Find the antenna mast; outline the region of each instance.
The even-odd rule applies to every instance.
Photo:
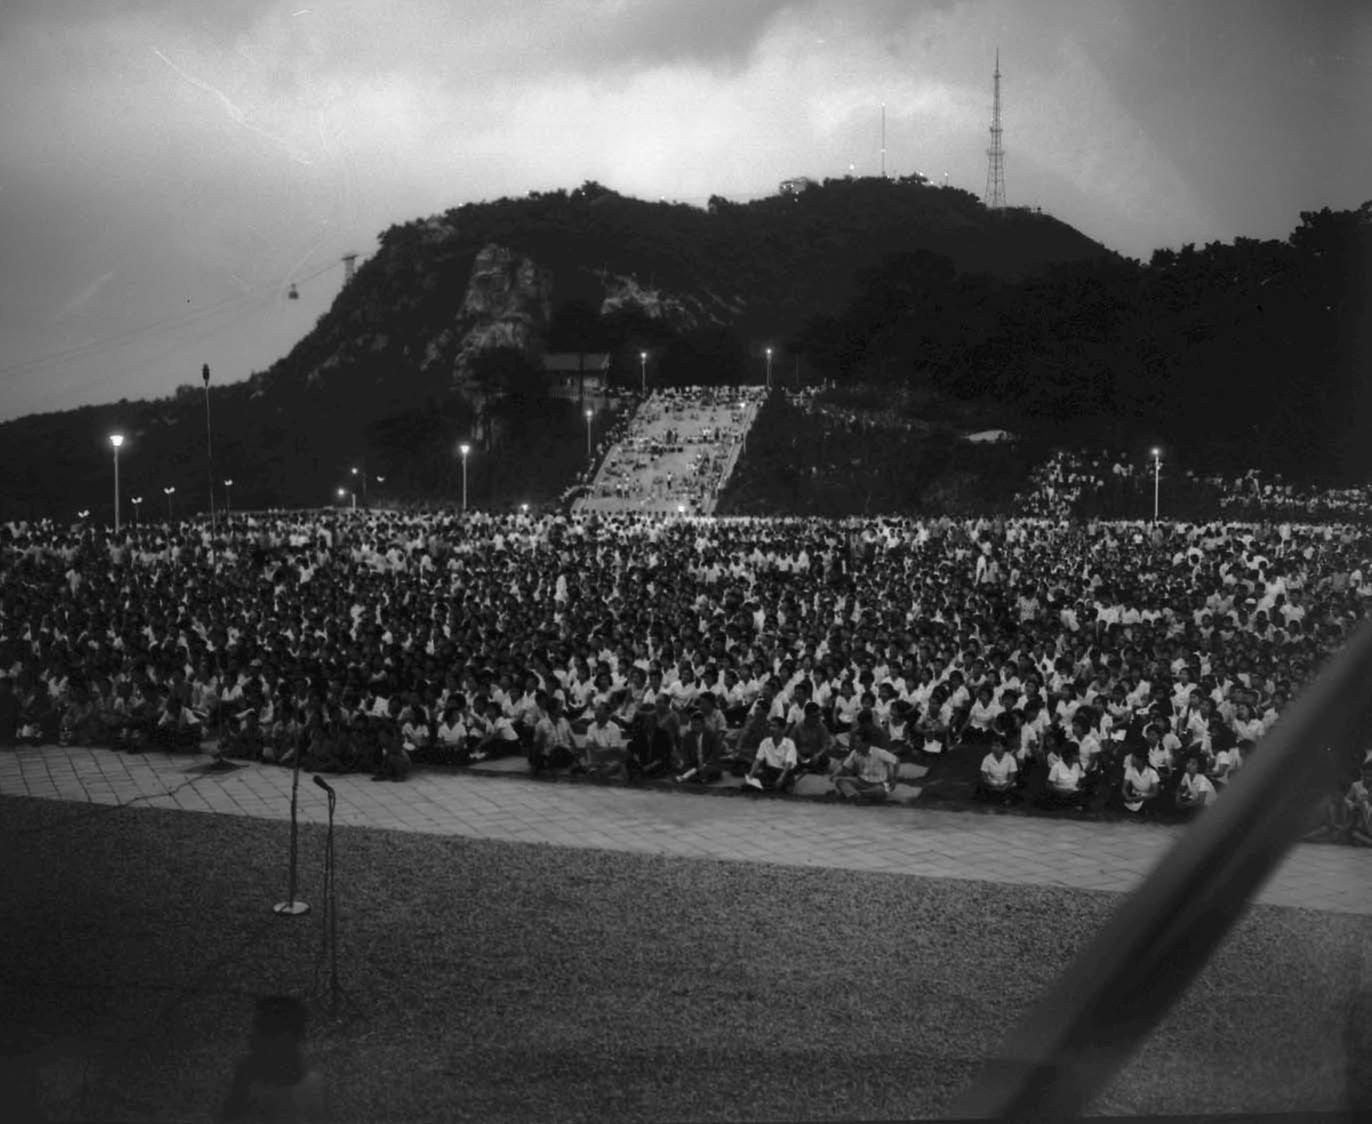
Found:
[[[999,56],[997,48],[994,76],[993,116],[990,129],[991,137],[991,147],[987,150],[988,166],[985,196],[985,204],[988,209],[997,210],[1005,207],[1004,156],[1002,141]]]

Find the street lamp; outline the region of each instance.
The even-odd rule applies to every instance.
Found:
[[[143,501],[143,497],[137,496],[131,499],[135,512],[135,521],[136,527],[140,522],[140,511]]]
[[[526,501],[525,503],[521,503],[520,508],[521,514],[523,517],[527,517],[529,508],[529,505]]]
[[[113,449],[114,465],[114,528],[117,534],[120,529],[120,498],[119,475],[119,451],[124,441],[124,435],[117,433],[109,435],[109,441]]]
[[[766,363],[766,386],[770,390],[772,375],[772,368],[773,348],[769,346],[765,349]]]
[[[337,495],[340,500],[350,496],[351,498],[351,507],[354,512],[357,506],[357,497],[355,491],[350,491],[340,486],[337,490]]]
[[[207,482],[209,486],[209,493],[211,524],[211,529],[213,532],[215,521],[215,503],[213,491],[213,457],[210,394],[209,386],[210,380],[210,369],[208,364],[202,364],[202,377],[204,385],[207,443]]]
[[[1159,518],[1160,463],[1160,448],[1154,447],[1151,451],[1154,461],[1154,466],[1155,470],[1154,477],[1154,509],[1153,520],[1156,524]]]
[[[641,373],[641,392],[646,395],[646,369],[647,351],[640,351]]]
[[[168,510],[168,518],[169,524],[173,519],[173,502],[172,498],[176,490],[174,486],[165,486],[163,491],[167,498]]]
[[[226,505],[225,509],[226,517],[226,521],[231,520],[231,489],[233,485],[233,478],[225,478],[224,483],[226,491]]]
[[[367,508],[367,474],[365,470],[365,460],[361,471],[355,466],[350,469],[351,473],[354,477],[361,476],[363,507]]]
[[[462,472],[462,511],[465,513],[468,507],[468,498],[467,471],[468,457],[471,451],[471,445],[465,442],[459,445],[459,452],[461,456]]]
[[[585,412],[585,417],[587,425],[587,452],[588,462],[592,457],[592,432],[593,410],[588,407]]]

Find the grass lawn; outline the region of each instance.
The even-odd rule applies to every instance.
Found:
[[[740,1120],[902,1118],[939,1114],[1014,1020],[1103,921],[1119,898],[1086,892],[618,854],[341,828],[337,842],[342,980],[359,1002],[363,1017],[316,1021],[310,1052],[327,1077],[339,1121]],[[284,896],[286,824],[138,808],[117,810],[18,798],[0,798],[4,968],[0,972],[0,1023],[11,1082],[31,1077],[53,1119],[204,1120],[221,1099],[257,994],[312,991],[318,943],[323,831],[301,828],[302,896],[316,911],[297,920],[272,917],[269,906]],[[1338,1107],[1345,1092],[1344,1040],[1352,990],[1372,987],[1364,952],[1372,939],[1372,919],[1255,908],[1099,1105],[1100,1112],[1247,1112]],[[0,1089],[0,1104],[17,1104],[15,1089]]]

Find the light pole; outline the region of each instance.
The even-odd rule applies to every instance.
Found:
[[[209,486],[209,493],[211,524],[211,529],[213,532],[215,521],[215,506],[213,490],[213,467],[212,432],[209,385],[210,379],[210,369],[208,364],[202,364],[202,378],[204,383],[207,439],[207,482]]]
[[[468,457],[471,451],[471,445],[464,442],[459,447],[459,451],[461,456],[462,474],[462,511],[465,513],[468,507],[468,498],[467,471]]]
[[[357,466],[351,468],[351,474],[355,477],[361,476],[363,507],[368,507],[367,498],[367,474],[365,470],[365,461],[363,461],[361,472]]]
[[[165,486],[163,491],[167,498],[168,510],[168,522],[173,522],[173,496],[176,490],[174,486]]]
[[[137,527],[140,523],[140,511],[143,501],[143,497],[137,496],[131,499],[135,512],[135,524]]]
[[[772,377],[772,368],[773,348],[769,346],[765,349],[766,363],[766,387],[770,389]]]
[[[350,496],[351,498],[351,509],[356,512],[357,504],[357,497],[355,491],[350,491],[340,486],[337,490],[337,495],[340,500]]]
[[[1159,518],[1160,473],[1160,448],[1154,447],[1151,451],[1154,461],[1155,472],[1154,473],[1154,509],[1153,520],[1156,524]]]
[[[224,483],[226,491],[226,505],[225,509],[226,515],[226,522],[231,520],[231,515],[232,511],[231,504],[231,489],[233,485],[233,478],[225,478]]]
[[[120,529],[120,497],[119,474],[119,451],[124,441],[124,436],[119,433],[109,435],[109,441],[113,449],[114,467],[114,529],[117,534]]]
[[[520,504],[521,517],[527,518],[528,514],[529,506],[527,502]]]
[[[646,397],[646,369],[647,351],[640,351],[641,375],[641,391]]]
[[[592,434],[593,410],[588,407],[585,412],[585,417],[587,425],[587,452],[588,462],[592,459]]]

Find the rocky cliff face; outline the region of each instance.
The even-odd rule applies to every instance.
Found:
[[[601,315],[608,316],[627,307],[636,307],[651,319],[665,321],[678,330],[690,331],[712,324],[728,324],[743,311],[744,303],[739,297],[729,301],[708,290],[701,296],[674,294],[640,282],[637,278],[607,274],[603,279],[605,290],[600,309]]]
[[[530,354],[541,349],[551,314],[552,274],[525,255],[491,242],[477,253],[460,307],[456,311],[452,325],[438,333],[427,346],[423,367],[427,370],[437,364],[450,365],[455,379],[462,381],[467,377],[472,359],[482,352],[501,347],[513,347]]]

